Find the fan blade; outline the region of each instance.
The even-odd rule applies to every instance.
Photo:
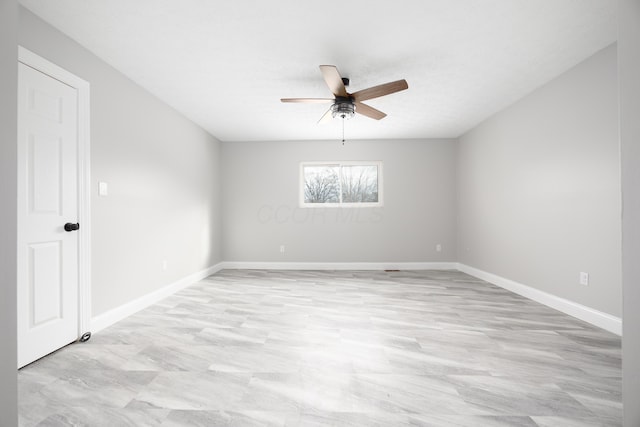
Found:
[[[405,79],[400,80],[384,84],[361,90],[352,94],[352,98],[356,101],[363,101],[379,97],[400,91],[408,89],[408,85]]]
[[[373,119],[379,120],[387,116],[386,114],[378,110],[363,103],[359,102],[355,102],[356,109],[355,112],[364,115]]]
[[[332,65],[320,65],[320,68],[323,75],[324,79],[332,93],[336,96],[345,97],[349,96],[347,92],[341,77],[336,67]]]
[[[329,122],[332,118],[332,112],[331,108],[329,108],[320,119],[318,122],[318,124],[325,124]]]
[[[283,98],[282,97],[281,102],[286,103],[328,103],[336,101],[334,99],[326,98]]]

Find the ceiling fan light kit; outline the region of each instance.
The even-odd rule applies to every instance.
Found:
[[[356,111],[356,107],[352,100],[348,98],[337,97],[335,102],[330,108],[331,114],[333,118],[338,117],[344,119],[350,119],[354,116]]]

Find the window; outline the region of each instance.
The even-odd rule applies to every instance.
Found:
[[[344,207],[355,207],[382,206],[382,162],[376,161],[363,162],[346,161],[342,162],[301,162],[301,207],[329,207],[333,206]]]

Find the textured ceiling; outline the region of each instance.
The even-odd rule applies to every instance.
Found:
[[[389,115],[380,122],[358,115],[344,124],[347,139],[455,137],[616,40],[616,2],[609,0],[422,0],[387,1],[377,0],[272,1],[246,0],[225,1],[199,0],[21,0],[21,4],[96,54],[117,69],[223,141],[335,139],[342,135],[340,119],[321,126],[315,123],[327,109],[326,105],[281,104],[280,97],[330,97],[317,66],[321,64],[335,64],[343,76],[351,78],[350,92],[401,78],[408,80],[409,90],[366,102]]]

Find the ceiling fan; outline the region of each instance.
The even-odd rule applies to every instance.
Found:
[[[358,113],[377,120],[384,118],[387,114],[361,102],[408,89],[408,84],[404,79],[364,89],[350,94],[346,89],[349,84],[349,78],[342,78],[335,65],[320,65],[320,69],[323,75],[324,79],[335,98],[282,98],[280,102],[287,103],[332,103],[331,107],[321,118],[318,123],[324,123],[332,118],[339,117],[343,119],[350,118],[356,113]]]

